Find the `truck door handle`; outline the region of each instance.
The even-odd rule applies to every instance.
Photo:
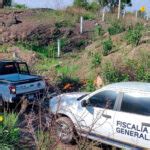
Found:
[[[102,114],[103,117],[110,119],[112,117],[110,115]]]
[[[143,121],[142,126],[150,127],[150,123],[146,123],[144,122]]]

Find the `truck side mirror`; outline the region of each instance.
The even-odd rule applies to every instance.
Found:
[[[86,100],[83,100],[81,103],[82,108],[83,107],[86,107],[88,104]]]

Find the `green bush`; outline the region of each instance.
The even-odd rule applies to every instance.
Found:
[[[102,36],[104,34],[104,30],[103,30],[101,25],[97,24],[94,28],[94,36],[98,37],[96,36]]]
[[[57,73],[62,76],[64,77],[68,76],[66,77],[70,76],[69,77],[74,73],[77,71],[78,67],[79,66],[57,66],[56,69]]]
[[[18,129],[17,124],[18,118],[16,114],[12,113],[9,114],[5,113],[4,116],[4,120],[2,124],[0,124],[0,149],[11,149],[16,148],[14,147],[18,144],[19,140],[19,127]]]
[[[80,40],[80,41],[75,44],[75,46],[79,49],[83,46],[84,46],[88,43],[83,39]]]
[[[128,68],[129,72],[133,73],[131,74],[130,75],[131,80],[146,82],[150,82],[150,74],[149,65],[148,65],[150,62],[150,61],[145,59],[143,63],[142,60],[134,60],[128,59],[126,63],[126,67]],[[146,65],[145,63],[146,61]]]
[[[28,7],[24,4],[17,4],[16,3],[15,8],[22,9],[26,9]]]
[[[92,92],[96,90],[96,89],[94,85],[94,81],[92,79],[89,79],[87,80],[86,89],[87,92]]]
[[[112,26],[108,28],[108,31],[110,35],[115,35],[125,31],[125,27],[118,21],[117,21],[113,23],[112,22]]]
[[[96,2],[92,2],[92,3],[88,5],[87,9],[93,12],[98,11],[100,9],[100,5]]]
[[[87,8],[88,7],[88,3],[87,0],[74,0],[74,6],[79,7]]]
[[[38,53],[42,54],[46,57],[54,58],[56,57],[57,49],[56,43],[54,43],[50,45],[44,46],[39,44],[38,41],[34,40],[36,41],[30,41],[32,42],[26,41],[19,41],[18,44],[19,47],[24,48],[28,50],[32,50]]]
[[[103,51],[102,52],[104,56],[106,56],[111,52],[113,47],[113,43],[110,37],[109,39],[102,42],[103,47]]]
[[[142,36],[143,25],[141,24],[136,24],[136,26],[132,28],[130,28],[127,32],[125,36],[125,40],[126,39],[128,44],[133,44],[131,45],[135,46],[139,45],[140,40]]]
[[[104,79],[105,79],[107,83],[111,83],[124,81],[128,81],[129,79],[129,78],[128,74],[123,74],[113,66],[113,64],[109,62],[110,63],[106,63],[103,67],[103,71],[102,71]]]
[[[97,53],[95,53],[94,55],[93,53],[92,60],[92,67],[96,67],[101,64],[102,57],[101,54]]]
[[[86,20],[94,20],[95,18],[94,14],[90,12],[83,14],[83,19]]]

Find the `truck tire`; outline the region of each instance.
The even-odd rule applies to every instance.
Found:
[[[73,124],[71,120],[69,118],[65,117],[61,117],[57,119],[56,122],[56,134],[58,138],[59,138],[62,143],[67,144],[74,142],[75,129]]]

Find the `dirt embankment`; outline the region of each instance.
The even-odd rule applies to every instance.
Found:
[[[43,46],[50,44],[60,38],[64,37],[70,40],[67,40],[67,46],[64,46],[63,50],[67,52],[78,48],[85,48],[90,42],[91,36],[91,32],[87,32],[92,30],[94,26],[96,21],[85,21],[84,26],[87,30],[82,34],[79,33],[79,27],[80,29],[79,23],[77,23],[73,26],[63,26],[63,20],[62,22],[60,27],[57,26],[57,22],[53,22],[44,21],[46,22],[40,22],[40,19],[36,16],[38,16],[39,10],[27,10],[25,11],[20,11],[6,12],[0,11],[0,45],[7,43],[13,44],[17,42],[18,41],[27,41],[31,42],[31,41],[35,42],[36,41],[40,45],[45,45]],[[46,20],[47,18],[44,16]]]

